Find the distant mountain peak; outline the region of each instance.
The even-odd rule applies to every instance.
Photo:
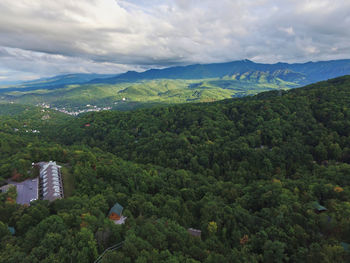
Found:
[[[163,79],[201,79],[218,78],[251,72],[250,75],[254,72],[264,72],[264,74],[270,73],[274,77],[278,77],[286,81],[296,82],[300,85],[303,85],[344,75],[350,74],[350,60],[340,60],[313,62],[291,64],[279,62],[280,63],[270,64],[256,63],[248,59],[223,63],[201,64],[194,64],[186,66],[179,66],[160,69],[152,69],[142,72],[129,71],[116,77],[107,78],[100,82],[102,80],[93,80],[89,83],[110,83],[131,82],[140,80]]]

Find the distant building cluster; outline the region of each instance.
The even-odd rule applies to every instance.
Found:
[[[89,108],[85,109],[83,109],[72,111],[67,110],[64,106],[63,108],[51,107],[50,105],[43,103],[35,105],[44,108],[49,109],[53,109],[60,112],[70,115],[76,116],[82,113],[91,112],[97,112],[105,110],[109,110],[112,108],[110,107],[99,107],[95,105],[92,105],[88,104],[85,106]]]
[[[27,130],[29,129],[21,130],[18,128],[14,128],[13,131],[15,132],[19,132],[34,133],[40,133],[40,130],[35,130],[37,129],[32,130],[34,129],[31,129]]]
[[[64,197],[63,192],[63,187],[61,174],[60,170],[61,166],[57,165],[56,162],[51,161],[49,162],[42,162],[35,164],[40,167],[39,185],[39,189],[41,194],[42,199],[45,200],[53,201]]]

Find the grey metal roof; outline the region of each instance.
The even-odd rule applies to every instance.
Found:
[[[119,203],[115,203],[115,204],[110,210],[108,216],[113,213],[115,213],[120,216],[122,215],[123,208]]]
[[[55,200],[59,198],[63,198],[63,189],[62,180],[60,172],[60,166],[59,166],[54,162],[51,161],[46,163],[42,162],[41,162],[37,164],[41,166],[40,173],[40,177],[42,178],[41,183],[43,191],[43,199],[51,201]]]
[[[327,211],[327,208],[321,205],[316,201],[314,203],[313,201],[313,205],[312,203],[314,209],[315,209],[320,212],[325,211]]]

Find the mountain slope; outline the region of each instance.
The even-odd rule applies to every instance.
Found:
[[[130,109],[141,106],[141,107],[157,104],[171,104],[191,102],[202,102],[218,100],[234,97],[240,97],[255,94],[259,92],[273,89],[296,88],[296,84],[276,78],[269,80],[261,76],[257,78],[251,75],[244,78],[237,79],[230,77],[223,79],[180,80],[167,79],[153,80],[146,80],[129,83],[107,84],[93,84],[71,85],[64,88],[48,90],[42,90],[23,92],[12,92],[0,94],[0,101],[8,101],[17,103],[37,105],[42,103],[63,109],[85,109],[87,105],[92,105],[100,107],[112,107],[116,109]]]
[[[220,155],[212,156],[209,151],[227,151],[233,154],[240,148],[231,149],[234,145],[239,136],[250,136],[252,141],[249,142],[250,147],[259,147],[263,145],[269,148],[279,145],[289,145],[289,139],[299,133],[304,134],[302,143],[307,152],[312,150],[322,138],[318,138],[313,132],[320,125],[327,130],[337,132],[339,136],[350,136],[350,112],[348,108],[350,101],[350,76],[335,79],[282,93],[276,91],[258,94],[257,96],[238,100],[227,100],[210,104],[197,104],[181,105],[172,107],[151,109],[124,113],[114,112],[99,113],[88,115],[69,125],[62,134],[62,139],[70,141],[83,141],[92,145],[104,145],[106,149],[127,159],[133,156],[133,160],[141,162],[169,166],[175,168],[193,169],[197,172],[204,172],[206,168],[212,169],[214,164],[224,167],[226,160],[222,160]],[[194,168],[191,164],[191,159],[199,157],[198,162],[202,153],[205,160],[212,160]],[[286,155],[283,161],[292,166],[293,158]],[[85,129],[82,123],[91,123],[91,128]],[[155,140],[166,142],[165,144],[154,144]],[[294,158],[310,158],[301,154]],[[343,158],[348,161],[346,153]],[[167,158],[160,157],[165,153]],[[310,134],[304,133],[310,130]]]
[[[225,150],[228,144],[241,136],[252,136],[248,144],[252,147],[258,147],[262,146],[272,148],[279,145],[288,144],[290,139],[300,133],[305,135],[301,144],[310,151],[323,140],[327,140],[324,134],[318,135],[313,131],[321,128],[322,132],[334,132],[338,135],[331,139],[338,144],[342,144],[343,154],[339,159],[347,162],[350,158],[346,149],[350,128],[350,113],[348,107],[350,103],[350,76],[346,76],[287,91],[274,91],[262,93],[255,96],[242,99],[227,100],[211,103],[192,104],[141,110],[123,113],[119,112],[106,112],[86,115],[71,122],[59,132],[58,136],[64,143],[82,142],[101,147],[125,158],[147,163],[153,163],[169,167],[191,169],[190,160],[204,149],[212,149],[214,143],[216,151]],[[150,94],[159,96],[157,87],[146,84],[144,89],[126,86],[118,92],[122,96],[129,94],[142,97]],[[208,155],[211,162],[206,164],[203,169],[212,168],[214,159],[224,166],[219,157]],[[176,152],[177,147],[183,147],[187,153],[185,156]],[[167,144],[152,144],[156,137],[160,142],[167,138]],[[11,107],[18,107],[23,111],[28,110],[23,106],[12,105]],[[164,151],[168,156],[167,160],[160,158]],[[327,142],[328,151],[332,152],[330,142]],[[0,110],[8,111],[7,106],[1,106]],[[92,124],[90,128],[85,128],[84,123]],[[168,89],[163,88],[162,92],[167,93]],[[294,157],[308,159],[310,157]],[[285,160],[291,159],[286,155]],[[209,153],[203,152],[204,156]]]
[[[272,76],[284,71],[290,74],[280,74],[280,78],[285,81],[289,81],[296,82],[301,85],[349,74],[350,74],[350,60],[340,60],[302,63],[290,64],[284,63],[268,64],[256,63],[246,60],[224,63],[204,64],[200,64],[178,67],[173,67],[162,69],[151,69],[141,73],[130,71],[115,77],[103,79],[96,79],[91,81],[91,83],[112,83],[127,82],[148,79],[191,79],[214,78],[220,78],[237,74],[243,74],[247,72],[254,72],[256,71],[263,72]]]
[[[178,105],[125,112],[104,112],[82,115],[38,134],[22,136],[7,127],[13,120],[0,124],[0,184],[6,184],[5,179],[13,176],[29,178],[32,162],[55,160],[61,164],[65,190],[70,186],[72,195],[50,203],[43,200],[34,201],[29,207],[15,204],[15,192],[0,193],[0,262],[93,262],[106,249],[122,242],[123,247],[106,253],[103,262],[304,262],[349,262],[350,226],[350,75],[288,91],[272,91],[253,96],[210,103]],[[124,225],[118,225],[108,219],[109,210],[117,202],[124,207],[123,214],[127,219]],[[199,230],[200,237],[194,235],[190,228]],[[7,226],[17,230],[13,237]],[[20,115],[22,106],[14,106]]]
[[[156,104],[170,104],[192,102],[205,102],[235,97],[240,97],[256,94],[263,91],[294,88],[306,84],[350,73],[350,60],[341,60],[295,64],[280,63],[274,64],[265,64],[257,63],[247,60],[224,63],[193,65],[160,69],[153,69],[143,72],[129,72],[111,77],[110,75],[78,74],[65,75],[43,80],[34,81],[9,89],[0,89],[0,101],[27,104],[44,104],[59,108],[60,110],[79,111],[89,110],[86,105],[92,105],[100,108],[129,109],[152,106]]]
[[[60,75],[49,78],[37,79],[39,80],[28,81],[16,86],[0,89],[0,92],[23,91],[30,91],[40,89],[56,89],[65,87],[66,85],[75,84],[80,84],[85,83],[97,78],[100,79],[109,78],[117,75],[107,74],[91,74],[75,73],[77,74],[72,74]]]

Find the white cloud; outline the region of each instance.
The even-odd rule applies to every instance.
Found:
[[[293,27],[289,26],[291,27],[281,27],[280,29],[281,31],[286,33],[291,36],[294,36],[295,34]]]
[[[350,2],[341,0],[222,0],[218,1],[206,0],[151,0],[147,1],[127,0],[58,0],[54,1],[34,0],[1,0],[0,5],[0,46],[7,47],[0,49],[0,67],[23,72],[30,72],[40,76],[65,72],[119,72],[130,69],[139,69],[180,64],[215,62],[249,58],[262,62],[284,61],[289,62],[327,59],[346,58],[350,53]]]

